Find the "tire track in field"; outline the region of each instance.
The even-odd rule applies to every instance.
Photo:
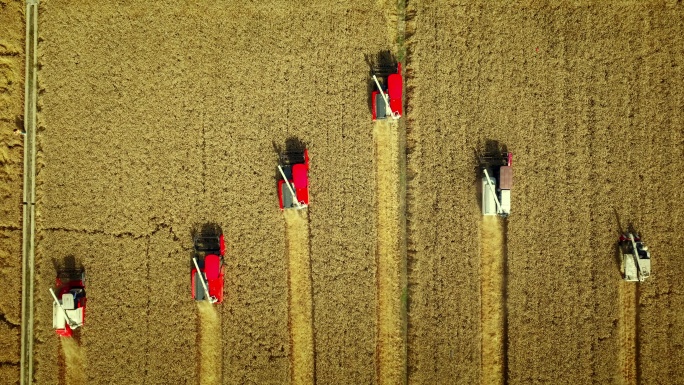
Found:
[[[377,317],[376,358],[376,384],[406,384],[406,318],[404,289],[406,285],[406,265],[401,248],[402,243],[400,217],[400,209],[403,199],[400,194],[399,143],[398,126],[396,122],[380,121],[375,124],[374,134],[375,138],[375,154],[377,169],[377,185],[376,189],[377,209],[377,247],[376,251]]]
[[[86,385],[85,366],[85,355],[83,349],[75,338],[69,338],[59,337],[62,349],[64,370],[64,383],[70,385]]]
[[[505,384],[505,318],[504,305],[505,300],[504,291],[505,255],[504,220],[496,216],[483,216],[480,236],[481,286],[481,385]]]
[[[620,349],[619,356],[621,379],[621,384],[626,385],[638,385],[637,364],[637,319],[638,283],[622,281],[619,284],[619,323],[619,339]]]
[[[288,261],[289,305],[290,353],[290,384],[313,384],[315,376],[314,367],[313,312],[311,270],[308,215],[307,210],[285,210],[284,215],[286,223],[286,232]]]
[[[222,341],[221,324],[219,314],[215,306],[208,301],[201,301],[197,303],[200,327],[199,339],[200,377],[200,385],[212,385],[221,384],[222,362]]]

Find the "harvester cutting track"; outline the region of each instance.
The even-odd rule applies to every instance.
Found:
[[[85,288],[85,273],[81,270],[63,270],[59,272],[56,279],[55,290],[49,289],[53,299],[53,327],[58,335],[65,337],[72,337],[74,330],[82,326],[85,320],[86,295]]]
[[[639,235],[629,232],[620,236],[619,242],[619,246],[622,258],[622,265],[623,277],[625,281],[636,281],[643,282],[651,275],[651,257],[648,248],[641,239]]]
[[[221,303],[223,300],[224,279],[225,269],[224,263],[225,247],[224,237],[222,231],[217,231],[217,234],[200,234],[194,237],[194,251],[192,260],[193,264],[191,271],[191,283],[192,297],[197,301],[209,300],[212,303]]]

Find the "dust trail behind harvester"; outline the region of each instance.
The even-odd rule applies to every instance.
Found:
[[[481,285],[481,384],[493,385],[504,383],[504,337],[504,298],[505,248],[504,225],[503,220],[497,216],[483,216],[480,237]]]
[[[636,323],[637,319],[637,283],[621,281],[619,289],[619,310],[620,314],[619,323],[619,332],[621,376],[618,382],[624,385],[634,385],[638,384],[637,369],[636,331],[637,327]]]
[[[312,291],[308,215],[307,210],[285,210],[284,214],[286,225],[287,252],[289,271],[289,319],[291,346],[291,361],[290,365],[291,377],[290,384],[314,384],[314,353]]]
[[[200,326],[199,346],[200,352],[200,384],[206,385],[221,384],[221,373],[222,367],[221,363],[222,347],[220,319],[216,307],[208,301],[197,302]]]
[[[376,380],[379,385],[388,384],[406,384],[407,352],[406,354],[406,300],[404,289],[406,285],[406,258],[402,252],[403,240],[401,221],[403,217],[400,211],[404,204],[400,182],[401,178],[398,126],[396,122],[378,121],[375,125],[376,162],[377,233],[376,260],[377,270],[376,274],[377,304]]]
[[[85,372],[84,352],[82,348],[78,343],[75,338],[60,338],[63,356],[64,356],[65,374],[65,383],[68,385],[82,385],[86,383]]]

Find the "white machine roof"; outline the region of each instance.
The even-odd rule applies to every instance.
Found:
[[[58,329],[65,329],[67,322],[65,315],[65,312],[74,325],[72,325],[72,328],[80,327],[83,323],[83,308],[75,308],[73,295],[69,293],[64,293],[61,302],[64,312],[57,304],[53,302],[53,328]]]

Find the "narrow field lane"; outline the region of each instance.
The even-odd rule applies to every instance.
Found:
[[[290,369],[291,375],[290,384],[314,384],[314,356],[312,294],[309,236],[308,215],[306,210],[285,210],[284,215],[286,222],[287,248],[289,271],[289,318],[291,346],[291,365]]]

